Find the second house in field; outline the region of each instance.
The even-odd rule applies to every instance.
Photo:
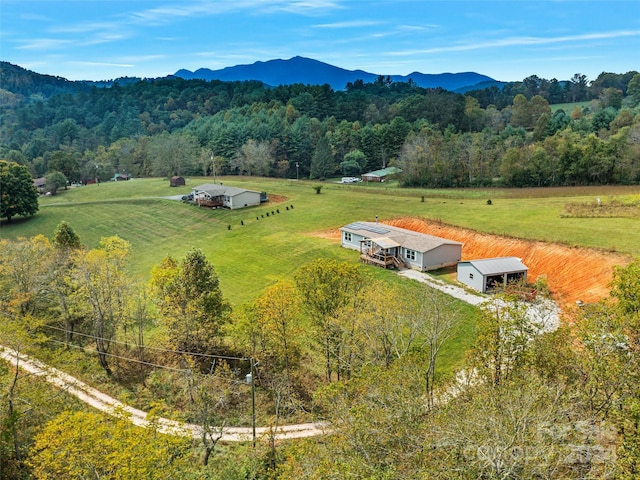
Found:
[[[388,167],[386,168],[366,173],[361,176],[363,182],[385,182],[388,178],[388,177],[396,175],[402,172],[402,170],[396,167]]]
[[[456,265],[461,258],[462,248],[462,243],[438,237],[375,222],[354,222],[341,228],[341,246],[354,249],[360,250],[360,258],[364,262],[380,266],[384,268],[408,268],[425,271]]]
[[[219,184],[204,184],[193,188],[193,198],[192,202],[198,205],[214,208],[220,207],[231,209],[235,209],[259,205],[264,195],[260,192],[234,187],[226,186]]]

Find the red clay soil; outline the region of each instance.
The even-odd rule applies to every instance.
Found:
[[[279,195],[270,194],[268,195],[269,201],[269,203],[280,203],[284,202],[288,200],[288,197],[283,196]]]
[[[400,218],[384,222],[390,225],[457,241],[463,243],[462,259],[466,260],[510,256],[518,257],[529,268],[528,278],[532,283],[540,276],[546,276],[548,286],[561,306],[567,306],[578,301],[587,302],[595,302],[608,296],[613,273],[614,266],[628,264],[631,259],[624,255],[584,248],[491,235],[416,218]]]

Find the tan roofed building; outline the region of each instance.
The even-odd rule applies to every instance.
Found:
[[[384,268],[408,268],[425,271],[456,265],[461,258],[462,248],[462,243],[405,229],[375,222],[354,222],[341,228],[341,243],[343,247],[359,250],[363,262],[380,266]]]
[[[221,207],[230,209],[234,209],[260,205],[261,201],[261,192],[253,191],[235,187],[226,186],[219,184],[204,184],[193,188],[193,202],[201,206],[205,206],[214,208]]]

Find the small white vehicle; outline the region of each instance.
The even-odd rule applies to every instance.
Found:
[[[356,177],[342,177],[341,182],[342,183],[355,183],[360,181],[360,179]]]

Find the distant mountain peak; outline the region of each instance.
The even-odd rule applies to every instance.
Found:
[[[327,83],[335,90],[344,90],[347,84],[360,80],[370,84],[382,75],[361,70],[348,70],[316,60],[300,56],[295,56],[289,59],[274,59],[266,61],[259,61],[249,64],[232,66],[217,70],[213,70],[206,68],[199,68],[194,72],[184,69],[178,70],[174,76],[186,79],[195,79],[229,81],[246,81],[250,80],[259,81],[271,86],[298,84],[322,85]],[[425,88],[442,88],[447,90],[456,91],[466,88],[471,89],[475,85],[482,83],[498,82],[490,77],[473,72],[430,74],[424,74],[417,71],[405,76],[382,74],[383,77],[389,77],[394,82],[406,82],[410,79],[418,86]]]

